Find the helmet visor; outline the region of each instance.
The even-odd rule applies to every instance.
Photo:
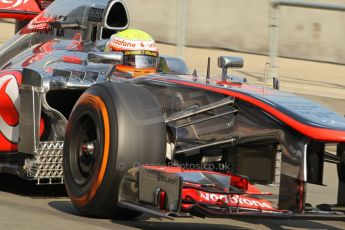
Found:
[[[124,51],[123,65],[130,66],[137,69],[151,68],[155,68],[155,70],[158,66],[158,54],[157,52],[147,51]]]

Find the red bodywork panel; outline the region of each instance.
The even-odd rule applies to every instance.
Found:
[[[17,71],[4,71],[0,73],[0,152],[8,152],[17,151],[18,136],[19,112],[18,114],[19,106],[19,90],[18,86],[20,85],[22,80],[22,76],[21,72]]]
[[[19,87],[22,82],[22,73],[19,71],[1,71],[0,74],[0,152],[13,152],[18,151],[19,127],[19,108],[20,102],[19,91]],[[42,135],[44,131],[44,121],[41,117],[40,124],[40,135]]]
[[[0,1],[0,18],[12,18],[20,20],[24,20],[31,19],[37,16],[41,11],[40,7],[39,6],[35,0],[4,0]]]

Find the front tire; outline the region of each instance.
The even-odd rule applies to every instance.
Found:
[[[95,217],[108,218],[112,217],[129,219],[138,216],[140,213],[122,209],[118,207],[120,184],[121,179],[129,169],[140,164],[165,163],[165,125],[159,104],[152,94],[144,88],[132,84],[122,83],[105,82],[91,87],[81,96],[71,114],[66,132],[64,152],[64,176],[66,188],[70,198],[75,207],[84,215]]]

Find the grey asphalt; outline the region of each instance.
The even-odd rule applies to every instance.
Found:
[[[81,229],[85,230],[104,229],[185,229],[345,229],[345,220],[332,221],[294,220],[276,220],[250,219],[242,220],[198,218],[177,219],[173,221],[156,219],[149,216],[142,216],[138,219],[133,221],[126,221],[103,219],[95,219],[82,217],[69,201],[63,186],[37,186],[31,183],[19,179],[13,176],[0,175],[0,230],[45,229],[57,230],[64,229]],[[282,88],[291,92],[303,93],[303,95],[340,113],[345,115],[345,85],[344,66],[287,59],[280,59],[281,69]],[[325,187],[308,185],[308,194],[307,201],[313,205],[321,203],[336,203],[337,178],[335,165],[326,164],[325,173]],[[186,49],[186,62],[192,68],[205,69],[206,57],[212,56],[214,62],[216,55],[230,53],[226,51],[190,48]],[[244,56],[247,66],[241,73],[254,80],[262,81],[263,67],[267,58],[263,56],[235,53],[234,56]],[[0,23],[1,32],[0,43],[7,40],[13,32],[13,26],[11,21],[4,23]],[[160,44],[161,53],[174,55],[174,47]],[[213,73],[219,70],[212,68]],[[326,76],[328,71],[332,77]]]

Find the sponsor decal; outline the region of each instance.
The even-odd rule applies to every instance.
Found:
[[[129,41],[121,39],[114,39],[111,43],[112,45],[126,48],[135,48],[137,46],[135,42],[131,41]]]
[[[20,20],[25,20],[34,18],[35,16],[41,12],[41,10],[35,0],[0,0],[0,7],[3,11],[0,13],[0,17],[11,18],[17,19]]]
[[[82,37],[81,33],[76,33],[73,38],[73,41],[77,43],[81,43],[82,41]]]
[[[222,201],[230,206],[235,206],[239,205],[241,207],[246,206],[244,207],[259,209],[263,209],[261,208],[268,209],[273,209],[273,208],[269,202],[245,196],[233,195],[234,196],[228,195],[216,194],[199,191],[199,192],[200,197],[203,201],[212,202]]]
[[[22,29],[20,33],[22,34],[26,34],[36,32],[43,32],[48,33],[52,31],[52,27],[51,27],[50,23],[58,19],[60,17],[56,16],[45,16],[45,10],[40,13],[40,14],[30,21],[30,22],[27,26]]]
[[[53,51],[54,47],[54,46],[57,42],[52,40],[50,41],[49,41],[40,45],[33,50],[34,53],[51,53]]]
[[[18,129],[19,117],[19,107],[20,103],[19,92],[18,84],[16,78],[13,74],[8,74],[6,75],[0,76],[0,102],[1,100],[0,107],[0,131],[5,138],[9,141],[13,143],[18,143],[19,127]]]
[[[44,17],[44,15],[42,12],[41,14],[30,22],[27,27],[31,30],[39,30],[37,31],[44,30],[49,30],[51,28],[49,24],[49,23],[54,21],[54,18],[48,17]]]
[[[0,0],[0,3],[3,4],[8,5],[8,7],[6,7],[6,9],[10,9],[15,8],[23,4],[25,4],[30,0]]]
[[[115,38],[110,41],[110,47],[114,50],[147,50],[157,52],[158,50],[156,44],[152,41],[136,41],[123,39],[117,38]]]
[[[66,48],[69,50],[81,50],[82,48],[82,44],[83,42],[81,32],[80,34],[79,32],[75,34],[71,42],[71,44],[69,44]]]
[[[49,41],[47,42],[42,44],[35,48],[33,51],[34,54],[27,59],[23,62],[22,67],[27,67],[32,64],[36,62],[41,61],[43,58],[52,53],[54,45],[57,42],[53,41]]]
[[[88,21],[95,22],[101,22],[102,20],[104,9],[101,9],[92,7],[89,12],[88,19]]]
[[[143,55],[147,56],[158,57],[158,52],[146,50],[131,50],[127,51],[124,51],[124,55]]]

